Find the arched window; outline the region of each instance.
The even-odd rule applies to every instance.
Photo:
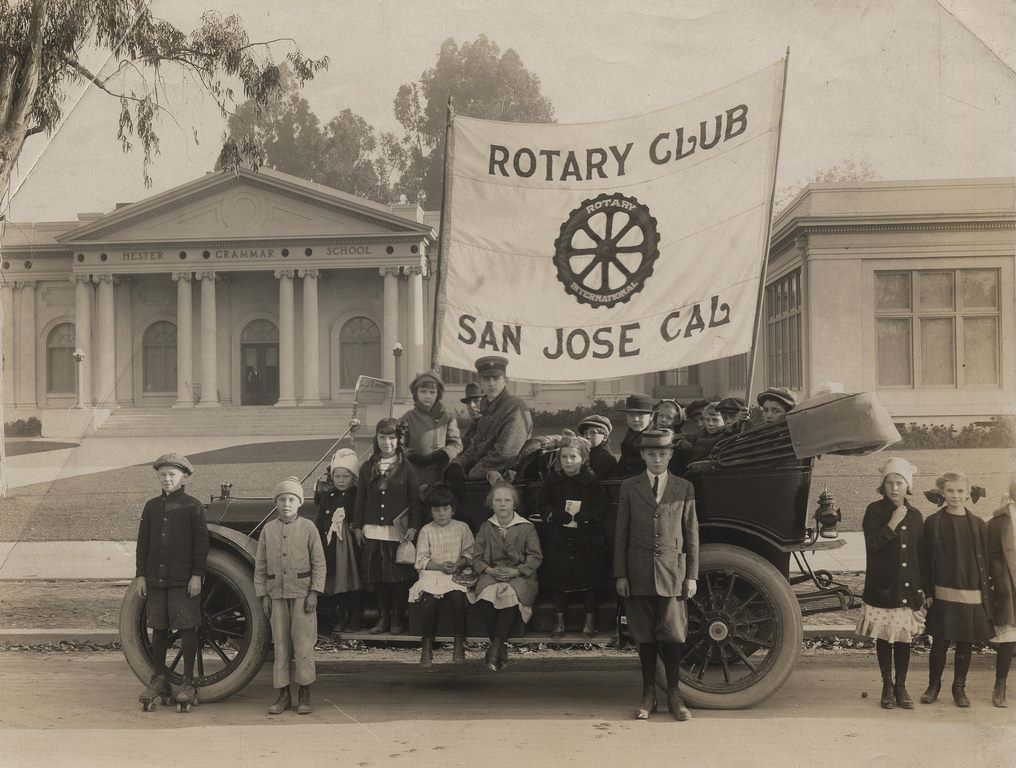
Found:
[[[75,348],[75,328],[73,323],[61,323],[52,328],[47,338],[46,371],[46,392],[54,394],[74,394],[76,379],[75,368],[76,364],[73,355]]]
[[[354,317],[345,323],[340,331],[340,387],[349,389],[353,388],[359,375],[381,377],[381,333],[376,324],[366,317]]]
[[[269,320],[263,319],[256,319],[247,324],[241,334],[241,343],[278,343],[279,339],[279,332],[277,326]]]
[[[158,321],[148,327],[143,338],[143,391],[147,393],[172,392],[177,389],[177,329],[174,323],[166,321]]]

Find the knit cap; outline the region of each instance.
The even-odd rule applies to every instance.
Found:
[[[338,469],[344,469],[350,472],[355,479],[358,475],[360,464],[359,459],[355,451],[347,448],[340,448],[334,455],[330,463],[329,468],[332,473]]]
[[[905,459],[898,457],[893,457],[888,459],[881,469],[881,479],[880,486],[884,483],[886,476],[891,473],[895,473],[903,477],[907,485],[907,489],[912,492],[913,488],[913,478],[918,469]]]
[[[278,498],[280,495],[288,493],[298,497],[302,505],[304,498],[302,485],[299,479],[294,476],[290,476],[279,482],[275,487],[273,493],[273,500]]]

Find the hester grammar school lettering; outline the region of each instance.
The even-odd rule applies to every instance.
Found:
[[[638,339],[641,323],[634,322],[613,326],[604,326],[589,330],[582,328],[569,329],[560,327],[554,329],[551,342],[542,347],[542,355],[549,360],[556,360],[565,356],[573,360],[634,357],[640,354]],[[700,302],[671,311],[663,319],[658,330],[661,338],[667,343],[695,335],[730,322],[731,312],[729,304],[721,301],[717,294],[710,298],[708,310],[704,313]],[[458,319],[458,340],[479,350],[522,355],[525,343],[522,324],[496,324],[491,321],[481,321],[471,314],[461,314]]]

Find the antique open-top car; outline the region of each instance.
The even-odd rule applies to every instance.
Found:
[[[834,535],[839,514],[830,498],[822,497],[811,528],[808,507],[813,457],[823,453],[867,453],[899,439],[886,413],[872,396],[863,394],[806,401],[781,423],[755,428],[722,442],[709,461],[693,465],[685,477],[694,484],[701,540],[699,589],[689,606],[689,635],[682,658],[682,684],[686,701],[692,707],[727,709],[749,707],[763,700],[784,684],[798,658],[803,636],[802,615],[847,608],[854,596],[828,573],[811,570],[804,553],[843,545]],[[253,564],[259,530],[274,512],[272,499],[233,496],[226,482],[219,496],[211,499],[206,509],[211,545],[201,599],[203,618],[195,679],[201,701],[218,701],[243,689],[259,671],[271,648],[270,629],[253,589]],[[130,587],[120,610],[120,637],[129,666],[143,682],[153,674],[150,639],[145,623],[144,600]],[[555,460],[553,441],[544,441],[542,448],[522,453],[516,485],[522,490],[524,515],[536,512],[541,478]],[[468,482],[459,495],[459,516],[475,529],[490,515],[484,505],[488,485]],[[616,596],[608,587],[602,592],[600,627],[610,621],[623,635],[624,625]],[[520,632],[526,641],[549,640],[547,609],[540,601],[531,624]],[[362,407],[369,391],[378,399],[390,397],[391,384],[372,380],[358,383],[356,403]],[[611,537],[620,480],[604,483],[611,501],[606,533]],[[178,681],[180,656],[178,644],[171,644],[168,665]],[[485,637],[476,616],[470,618],[470,634]],[[566,637],[556,642],[590,642],[586,637]],[[314,504],[301,507],[301,514],[315,515]],[[343,636],[377,640],[392,636]]]

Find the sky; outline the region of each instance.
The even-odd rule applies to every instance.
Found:
[[[537,76],[561,123],[607,120],[657,109],[718,88],[766,66],[791,49],[778,188],[803,184],[813,173],[850,161],[868,165],[880,179],[909,179],[1015,176],[1016,170],[1016,5],[1008,0],[848,0],[692,0],[664,2],[607,0],[552,2],[545,0],[316,0],[269,3],[257,0],[152,0],[153,13],[190,30],[207,8],[240,15],[254,41],[291,35],[308,56],[331,56],[331,67],[306,86],[305,95],[322,121],[348,107],[380,129],[402,133],[391,111],[398,86],[415,80],[434,63],[442,41],[450,36],[461,43],[484,33],[504,50],[512,47]],[[151,169],[152,188],[144,188],[140,152],[123,153],[116,138],[117,102],[91,85],[68,90],[65,120],[54,136],[33,136],[22,153],[12,187],[10,221],[71,220],[79,213],[107,211],[118,202],[135,201],[191,180],[213,168],[225,123],[199,86],[166,72],[173,118],[160,120],[161,154]],[[103,57],[92,51],[89,62],[102,67]],[[287,49],[280,43],[272,51],[281,57]]]

